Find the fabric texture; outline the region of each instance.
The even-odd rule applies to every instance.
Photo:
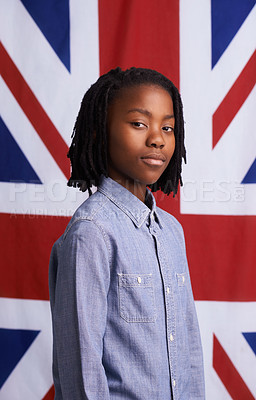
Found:
[[[200,336],[187,263],[183,231],[177,220],[169,214],[157,207],[151,193],[147,191],[147,205],[110,178],[103,178],[97,191],[78,208],[60,239],[54,245],[51,256],[49,274],[50,297],[53,322],[53,372],[56,395],[54,399],[123,400],[133,400],[204,399],[204,381],[202,353]]]

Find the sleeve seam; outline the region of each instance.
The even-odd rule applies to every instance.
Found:
[[[61,247],[65,240],[67,235],[70,230],[77,222],[84,221],[92,222],[99,230],[100,231],[107,249],[108,253],[108,257],[110,265],[111,265],[112,260],[111,257],[111,247],[108,240],[107,235],[102,226],[90,217],[78,217],[80,218],[76,218],[68,227],[65,232],[63,237],[63,241],[60,243],[60,247]]]

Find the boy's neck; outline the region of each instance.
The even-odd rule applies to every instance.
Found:
[[[115,179],[110,176],[111,178],[121,185],[135,196],[144,203],[146,203],[145,202],[147,187],[146,185],[133,181],[132,182],[127,179],[128,180],[123,180]]]

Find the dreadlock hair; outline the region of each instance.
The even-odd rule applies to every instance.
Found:
[[[90,196],[92,185],[98,186],[101,174],[108,178],[107,141],[107,114],[109,105],[119,96],[122,89],[143,85],[151,85],[158,86],[166,90],[170,95],[173,102],[175,122],[174,134],[175,136],[175,151],[167,167],[156,183],[147,186],[153,191],[161,190],[168,195],[172,192],[174,197],[177,192],[179,183],[182,185],[181,173],[182,167],[182,157],[186,163],[186,152],[184,144],[184,130],[183,107],[179,92],[172,82],[159,72],[150,69],[138,68],[133,67],[124,71],[118,67],[101,76],[89,89],[84,95],[72,134],[72,142],[68,153],[71,163],[72,170],[70,178],[68,182],[68,186],[78,187],[82,191],[88,190]]]

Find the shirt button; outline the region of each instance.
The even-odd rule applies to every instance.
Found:
[[[177,386],[176,385],[176,381],[174,379],[173,381],[173,387]]]
[[[167,294],[171,293],[170,292],[170,288],[168,286],[167,288]]]
[[[173,341],[174,339],[173,335],[171,333],[170,335],[170,341]]]
[[[138,276],[137,280],[139,284],[141,284],[141,280],[142,281],[140,276],[139,278]]]

